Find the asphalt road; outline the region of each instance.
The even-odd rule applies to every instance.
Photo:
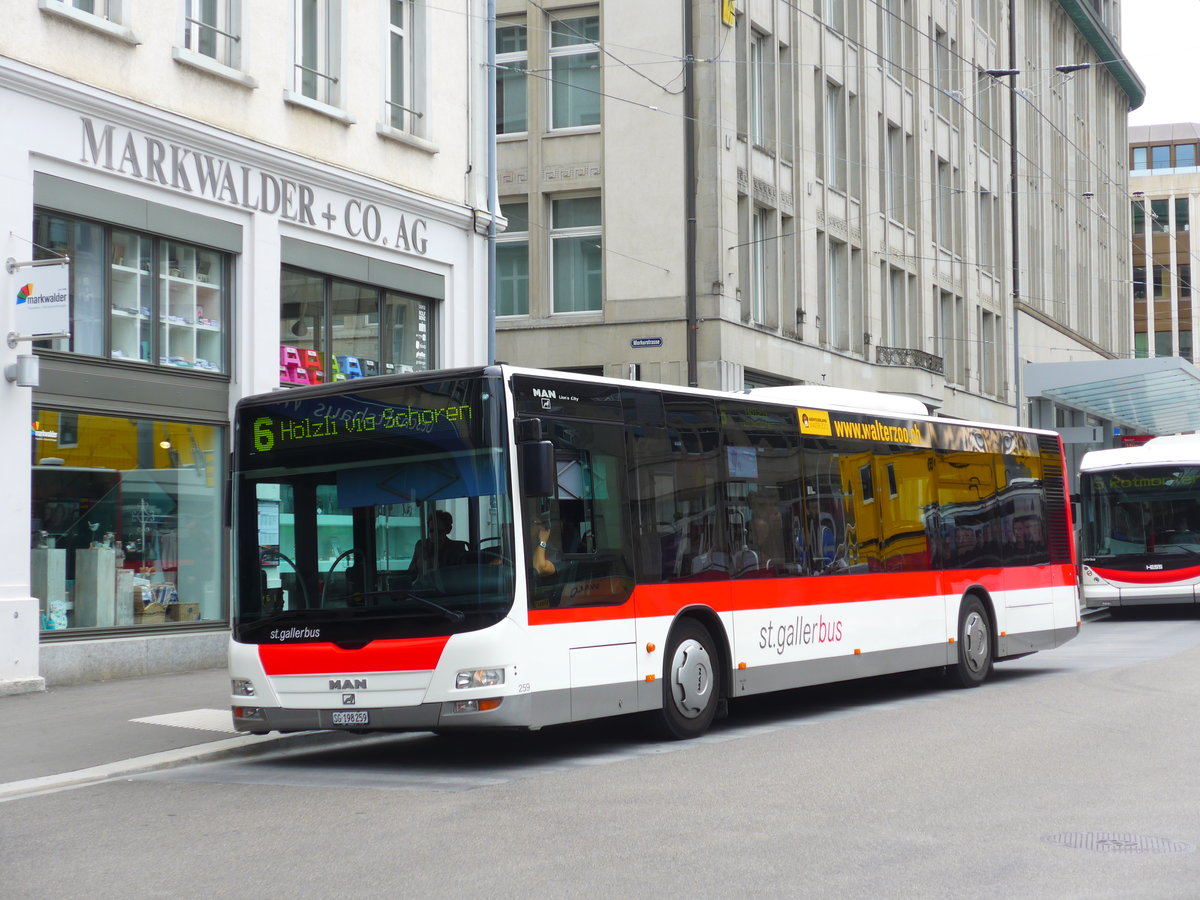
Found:
[[[913,897],[1193,898],[1200,889],[1200,617],[1150,615],[1127,621],[1091,620],[1079,638],[1060,649],[999,666],[993,681],[974,691],[945,691],[920,674],[743,700],[705,739],[686,743],[652,743],[624,720],[541,732],[448,739],[427,735],[365,736],[327,745],[231,757],[0,803],[0,897],[626,897],[630,896]]]

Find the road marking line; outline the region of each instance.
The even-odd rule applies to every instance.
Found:
[[[197,709],[181,712],[131,719],[130,722],[233,734],[238,734],[232,723],[232,715],[229,709]]]

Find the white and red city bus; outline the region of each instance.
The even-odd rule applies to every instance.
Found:
[[[362,379],[247,398],[236,409],[233,479],[235,578],[230,655],[233,721],[244,732],[334,729],[395,731],[544,725],[639,712],[659,734],[679,738],[702,734],[729,698],[907,670],[944,669],[952,682],[970,687],[986,679],[994,662],[1057,646],[1079,633],[1077,577],[1060,439],[1051,433],[930,418],[875,395],[860,407],[823,405],[810,393],[723,393],[502,366]]]
[[[1080,467],[1082,595],[1087,608],[1110,608],[1118,614],[1122,609],[1162,604],[1196,603],[1200,595],[1200,435],[1179,435],[1154,438],[1139,446],[1092,451],[1084,455]]]

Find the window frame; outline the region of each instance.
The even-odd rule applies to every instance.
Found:
[[[341,0],[294,0],[294,24],[292,42],[292,87],[288,99],[317,108],[340,109],[342,101],[342,59],[343,9]],[[313,44],[313,65],[309,66],[307,40],[311,23]],[[312,88],[307,87],[306,75],[312,75]],[[307,16],[310,10],[316,19],[310,23]]]
[[[368,325],[374,325],[374,358],[359,356],[361,378],[417,371],[428,371],[435,368],[436,338],[433,329],[435,300],[407,291],[303,267],[285,262],[280,265],[279,322],[281,357],[280,386],[332,383],[336,381],[355,380],[342,371],[337,358],[351,355],[337,352],[338,341],[348,339],[335,333],[337,329],[350,327],[345,320],[348,315],[366,316]],[[390,298],[414,303],[417,338],[404,351],[411,351],[412,365],[393,358],[394,354],[386,350],[386,342],[392,340],[395,329],[384,332]],[[319,354],[320,377],[315,381],[288,381],[283,379],[283,347],[292,347],[302,352],[310,349]],[[307,314],[309,299],[297,299],[284,291],[284,281],[288,274],[319,285],[318,317]],[[334,311],[347,297],[336,296],[338,286],[375,294],[374,311],[348,313]],[[294,318],[299,322],[313,319],[311,348],[300,340],[284,343],[285,323]],[[284,315],[285,304],[298,304],[300,316]],[[291,329],[298,339],[308,337],[306,321],[303,331]],[[368,371],[365,361],[375,362],[375,372]]]
[[[594,199],[601,201],[600,194],[583,194],[554,197],[550,199],[550,287],[552,315],[577,314],[593,314],[602,311],[604,302],[603,227],[603,203],[598,203],[600,221],[594,225],[561,227],[557,224],[558,204],[582,200]],[[594,237],[598,246],[600,288],[595,303],[584,308],[560,309],[560,297],[557,289],[559,260],[557,249],[560,243],[579,241]]]
[[[235,254],[229,251],[112,222],[101,221],[43,206],[34,206],[34,221],[40,216],[69,222],[68,254],[75,263],[80,255],[76,248],[79,226],[94,229],[99,233],[98,261],[101,273],[101,296],[95,312],[102,323],[97,352],[75,349],[81,340],[77,323],[78,307],[76,278],[80,276],[78,266],[73,266],[70,289],[71,337],[48,339],[35,343],[40,350],[62,354],[69,358],[96,360],[106,364],[149,367],[162,372],[185,372],[226,379],[230,378],[232,349],[231,318],[233,303]],[[148,328],[148,357],[126,355],[115,356],[113,331],[116,311],[126,309],[115,305],[114,275],[117,271],[131,273],[139,279],[144,275],[148,280],[151,306],[136,316],[136,327]],[[211,331],[214,321],[221,363],[208,367],[194,365],[200,357],[193,356],[192,365],[171,364],[162,360],[168,358],[164,330],[173,325],[185,324]],[[172,318],[170,296],[172,282],[190,283],[195,287],[193,314],[199,317],[199,288],[215,285],[219,298],[219,318],[213,319],[211,308],[203,323],[199,319],[181,324]],[[220,270],[218,283],[211,280],[211,262],[204,279],[195,274],[171,272],[163,262],[172,248],[183,248],[193,253],[193,265],[201,255],[215,256]],[[124,254],[117,260],[117,242],[132,239],[146,242],[147,254],[137,267],[125,264]],[[135,302],[142,303],[140,281]]]
[[[522,49],[502,52],[498,49],[495,57],[496,69],[494,76],[496,84],[497,112],[496,122],[497,136],[523,135],[528,133],[530,113],[528,75],[529,62],[528,27],[524,20],[504,19],[496,21],[497,43],[500,31],[511,29],[513,34],[522,34]],[[502,110],[504,106],[503,99],[508,95],[505,86],[506,82],[518,83],[523,100],[523,111],[524,127],[505,130],[505,120]]]
[[[128,26],[129,14],[127,0],[98,0],[104,7],[104,13],[99,13],[79,7],[84,0],[38,0],[38,7],[41,12],[73,22],[99,33],[132,45],[140,45],[144,40]]]
[[[528,214],[529,204],[528,198],[523,195],[521,199],[513,198],[507,202],[501,201],[501,212],[509,222],[509,227],[496,237],[497,257],[497,308],[496,313],[498,317],[529,316],[530,244],[530,230]],[[511,250],[524,245],[524,296],[516,299],[523,301],[514,304],[514,312],[501,312],[503,286],[510,283],[515,284],[514,280],[502,277],[499,257],[501,249]],[[509,216],[506,210],[518,206],[525,206],[524,229],[511,227],[520,221],[516,216]]]
[[[603,113],[601,68],[599,64],[600,50],[599,34],[600,16],[598,11],[585,12],[579,11],[568,16],[550,18],[548,58],[548,78],[549,84],[547,94],[549,131],[559,132],[586,129],[592,130],[600,127]],[[596,122],[557,124],[556,96],[560,87],[566,89],[563,99],[571,98],[576,91],[594,95],[596,104]],[[555,67],[557,62],[573,57],[591,55],[596,56],[596,87],[580,87],[570,82],[561,81]],[[570,23],[592,19],[596,21],[597,39],[590,40]],[[561,32],[556,33],[554,26],[560,23],[567,26],[581,41],[556,45],[555,41]],[[567,115],[568,120],[575,117]]]
[[[236,70],[241,65],[242,15],[241,0],[184,0],[182,48],[193,54],[204,57],[219,65]],[[211,53],[201,48],[206,37],[210,37],[213,43]],[[211,22],[206,14],[205,6],[211,10]]]

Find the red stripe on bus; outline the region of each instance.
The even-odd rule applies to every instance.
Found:
[[[436,667],[449,637],[439,637],[374,641],[359,649],[345,649],[331,643],[273,644],[259,645],[259,656],[266,675],[290,675],[356,672],[427,671]]]
[[[1200,578],[1200,566],[1177,569],[1148,571],[1127,571],[1102,568],[1091,566],[1092,571],[1097,575],[1109,581],[1122,582],[1132,584],[1163,584],[1179,582]]]
[[[687,582],[638,586],[627,601],[617,606],[590,606],[529,610],[529,625],[541,625],[626,619],[636,617],[672,616],[688,606],[706,606],[717,612],[726,612],[811,605],[853,603],[959,593],[978,583],[988,590],[1028,590],[1075,585],[1074,569],[1069,563],[1044,566],[997,569],[934,571],[783,578],[726,580],[711,582]]]

